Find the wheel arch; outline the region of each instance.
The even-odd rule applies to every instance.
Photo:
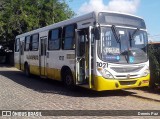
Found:
[[[24,63],[24,67],[25,69],[26,65],[30,66],[29,65],[27,61],[25,61]]]
[[[61,69],[61,81],[63,81],[64,77],[64,75],[67,70],[70,71],[70,72],[72,75],[73,76],[71,68],[68,66],[64,65]]]

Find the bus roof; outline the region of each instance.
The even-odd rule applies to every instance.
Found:
[[[114,11],[99,11],[101,12],[112,13],[125,15],[136,17],[142,19],[144,18],[131,14],[122,12]],[[100,12],[95,12],[97,14]]]
[[[73,24],[77,22],[89,19],[93,19],[92,18],[96,20],[97,18],[95,17],[99,15],[97,14],[101,12],[110,13],[120,14],[136,17],[141,19],[143,19],[139,17],[131,14],[119,12],[109,11],[98,11],[100,12],[96,11],[95,11],[79,16],[77,16],[73,18],[69,19],[56,23],[50,25],[37,29],[21,34],[17,36],[16,37],[16,38],[20,38],[25,36],[37,33],[44,31],[45,31],[55,28],[65,26],[71,24]]]
[[[65,20],[57,23],[52,24],[48,26],[37,29],[23,34],[16,36],[16,38],[18,38],[28,35],[33,34],[44,31],[59,27],[71,24],[75,23],[79,21],[85,20],[93,18],[95,18],[94,14],[95,16],[95,14],[96,13],[93,12],[80,16],[70,19]]]

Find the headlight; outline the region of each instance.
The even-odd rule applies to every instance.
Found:
[[[108,71],[106,69],[98,68],[98,70],[103,77],[109,79],[113,79],[114,78],[112,74]]]
[[[146,76],[150,73],[149,69],[147,69],[140,75],[144,77]]]

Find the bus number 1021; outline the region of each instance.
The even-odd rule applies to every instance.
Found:
[[[97,63],[97,67],[101,67],[105,68],[109,66],[108,65],[107,63],[97,62],[95,63]]]

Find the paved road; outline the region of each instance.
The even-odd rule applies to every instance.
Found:
[[[112,91],[96,92],[89,90],[79,88],[75,91],[68,90],[59,82],[46,79],[40,79],[39,77],[33,76],[32,78],[28,78],[20,71],[14,68],[8,67],[2,67],[1,65],[0,70],[0,109],[3,110],[160,110],[160,106],[159,93],[148,92],[147,90],[126,90]],[[76,118],[74,117],[63,117],[66,118]],[[96,117],[100,119],[105,117]],[[91,117],[84,117],[87,118],[93,118]],[[60,116],[55,118],[61,118]],[[134,118],[140,118],[138,117],[132,117]],[[42,118],[47,118],[46,116]],[[115,117],[118,118],[120,117]]]

